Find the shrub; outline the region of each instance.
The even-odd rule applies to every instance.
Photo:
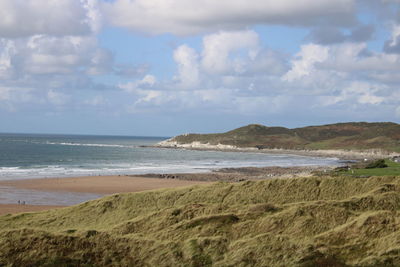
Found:
[[[370,163],[365,167],[366,169],[379,168],[385,168],[389,166],[386,164],[384,159],[380,159],[375,161],[374,161]]]

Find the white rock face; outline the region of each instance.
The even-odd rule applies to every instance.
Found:
[[[189,143],[183,144],[179,143],[172,138],[158,143],[157,146],[164,147],[186,148],[189,149],[211,149],[232,150],[242,150],[242,149],[232,145],[227,145],[221,144],[213,145],[209,143],[202,143],[197,141]],[[250,149],[253,150],[257,150],[257,148],[246,148],[246,150]]]
[[[228,145],[217,143],[219,144],[202,143],[198,141],[196,141],[189,143],[180,143],[176,141],[174,137],[169,139],[168,139],[158,143],[154,146],[168,148],[180,148],[191,149],[212,150],[227,150],[232,151],[230,150],[245,151],[256,151],[260,149],[253,147],[239,147],[232,145]]]

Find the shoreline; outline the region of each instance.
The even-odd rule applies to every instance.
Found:
[[[40,194],[45,193],[84,193],[82,194],[90,193],[99,195],[99,197],[119,193],[131,193],[152,190],[174,188],[210,184],[216,182],[239,182],[249,180],[258,180],[276,178],[287,178],[311,176],[314,171],[322,171],[334,168],[334,166],[309,166],[277,167],[256,167],[226,168],[220,169],[205,173],[186,173],[164,174],[128,175],[104,176],[91,176],[60,178],[41,178],[0,181],[0,187],[2,186],[19,190],[33,190]],[[48,203],[41,205],[33,205],[27,202],[26,205],[18,204],[15,198],[15,204],[9,203],[0,204],[0,215],[24,212],[31,212],[63,207],[70,206],[52,205],[52,199],[47,200]]]
[[[129,193],[160,189],[175,188],[190,186],[195,185],[209,184],[211,182],[200,181],[180,180],[142,177],[120,176],[85,176],[81,177],[59,178],[47,178],[27,179],[0,181],[0,186],[10,187],[16,189],[37,191],[38,193],[42,192],[59,193],[91,193],[103,196],[120,193]],[[60,205],[51,205],[51,198],[46,205],[32,205],[27,202],[26,205],[16,204],[18,200],[15,198],[15,204],[9,203],[0,203],[0,215],[47,210],[49,209],[66,207],[71,205],[62,206]]]
[[[166,140],[150,147],[169,149],[181,149],[205,151],[235,152],[251,152],[255,153],[278,154],[305,156],[313,157],[336,158],[340,160],[353,160],[357,161],[367,159],[369,160],[389,157],[400,156],[400,153],[386,151],[373,149],[369,150],[347,150],[333,149],[321,150],[281,149],[268,149],[266,148],[260,149],[253,147],[238,147],[230,145],[226,145],[220,144],[214,145],[207,143],[194,142],[185,144],[181,144],[174,141]]]
[[[334,169],[339,166],[334,165],[318,166],[300,166],[282,167],[278,166],[262,167],[246,167],[224,168],[214,170],[210,172],[200,173],[181,173],[161,174],[153,173],[142,175],[127,175],[133,177],[162,178],[160,179],[171,179],[187,181],[219,182],[240,182],[248,180],[261,180],[275,178],[285,178],[306,177],[310,176],[315,172],[322,172]]]
[[[141,175],[136,176],[126,175],[113,175],[111,176],[106,175],[102,176],[87,176],[62,178],[58,177],[52,178],[38,178],[30,179],[10,180],[0,181],[0,186],[6,186],[15,188],[50,192],[62,192],[85,193],[89,193],[105,195],[120,193],[138,192],[142,191],[166,188],[172,188],[188,186],[198,184],[205,184],[208,182],[198,181],[153,178],[145,177]]]

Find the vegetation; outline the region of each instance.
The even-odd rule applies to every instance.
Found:
[[[233,145],[239,147],[256,147],[260,149],[271,148],[296,149],[338,149],[353,150],[380,149],[396,152],[400,152],[400,125],[395,123],[373,123],[360,122],[356,123],[342,123],[327,125],[290,129],[282,127],[268,127],[261,125],[254,124],[239,128],[225,133],[215,134],[191,134],[181,135],[172,139],[182,144],[194,142],[217,144]]]
[[[370,163],[368,163],[363,166],[356,165],[350,169],[346,168],[340,168],[336,171],[341,175],[348,175],[356,177],[382,176],[388,176],[386,175],[395,176],[400,176],[400,164],[387,159],[385,160],[381,159],[381,160],[374,161]]]
[[[384,159],[379,159],[377,160],[376,160],[368,164],[365,168],[368,169],[381,168],[385,168],[389,166],[386,164]]]
[[[114,195],[71,207],[43,212],[0,216],[0,266],[196,266],[400,266],[400,215],[400,177],[388,176],[362,179],[345,176],[334,177],[318,177],[287,179],[272,179],[260,181],[249,181],[235,184],[219,183],[203,186]]]

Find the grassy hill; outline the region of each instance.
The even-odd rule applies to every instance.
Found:
[[[0,266],[400,266],[400,177],[386,176],[362,179],[350,177],[320,177],[250,181],[235,184],[219,183],[203,186],[114,195],[67,208],[42,212],[0,216]]]
[[[400,152],[400,125],[395,123],[388,122],[376,123],[356,122],[358,123],[342,123],[318,126],[290,129],[282,127],[270,127],[254,124],[239,128],[225,133],[215,134],[189,134],[177,136],[172,139],[180,144],[185,144],[193,142],[216,144],[233,145],[239,147],[256,147],[261,149],[270,148],[297,149],[339,149],[354,150],[381,149],[394,152]]]

